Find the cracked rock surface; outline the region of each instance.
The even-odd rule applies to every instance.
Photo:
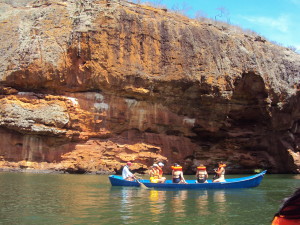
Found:
[[[193,20],[166,10],[115,0],[0,0],[0,161],[0,169],[25,169],[61,171],[78,173],[95,172],[119,172],[126,161],[135,161],[133,169],[143,172],[156,161],[164,161],[166,173],[170,172],[170,167],[175,161],[184,167],[185,173],[194,173],[199,163],[206,164],[210,173],[220,160],[226,163],[228,173],[248,173],[258,169],[266,169],[273,173],[300,173],[300,163],[300,55],[286,48],[275,45],[259,36],[254,36],[223,25]]]

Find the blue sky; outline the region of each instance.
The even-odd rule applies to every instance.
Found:
[[[237,25],[243,28],[252,30],[266,38],[267,40],[275,42],[287,47],[292,46],[296,48],[299,53],[300,51],[300,0],[187,0],[147,0],[156,4],[164,5],[170,9],[179,9],[183,10],[185,9],[188,16],[193,18],[198,11],[210,18],[226,21],[233,25]]]

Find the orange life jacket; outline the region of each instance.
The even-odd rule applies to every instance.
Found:
[[[159,167],[157,167],[159,178],[161,178],[163,174],[163,170]]]
[[[171,169],[175,171],[182,171],[182,167],[180,166],[174,167],[176,166],[172,166]]]
[[[285,219],[285,218],[280,216],[276,216],[272,222],[272,225],[296,225],[300,224],[300,220],[298,219],[292,220],[294,219],[288,220],[290,219]]]
[[[152,168],[150,171],[150,176],[155,178],[159,178],[159,172],[156,168]]]
[[[206,170],[206,167],[204,166],[198,166],[197,169],[198,171],[202,171]]]

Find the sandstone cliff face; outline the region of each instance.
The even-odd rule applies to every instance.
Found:
[[[170,172],[169,166],[175,162],[182,163],[186,173],[192,173],[200,162],[206,164],[211,171],[221,159],[227,163],[229,172],[248,172],[261,167],[275,173],[293,172],[298,174],[300,167],[300,98],[298,89],[300,76],[300,56],[290,50],[274,45],[258,36],[247,35],[224,27],[199,22],[159,9],[120,1],[80,0],[47,0],[25,1],[1,0],[0,5],[0,54],[0,158],[0,168],[27,168],[59,170],[73,172],[102,171],[117,172],[127,160],[135,162],[133,169],[143,171],[155,161],[164,161],[166,165],[165,172]]]

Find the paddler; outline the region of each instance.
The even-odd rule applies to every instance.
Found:
[[[158,164],[154,163],[150,169],[149,173],[150,177],[150,182],[153,183],[164,183],[166,180],[166,178],[161,176],[163,175],[162,167],[165,165],[163,163],[159,162]]]
[[[130,181],[134,181],[135,179],[134,175],[131,173],[129,169],[132,164],[131,162],[127,162],[125,166],[123,167],[122,174],[123,179]]]
[[[164,164],[161,162],[159,162],[158,165],[157,170],[158,168],[159,176],[159,183],[164,183],[166,180],[165,176],[164,178],[163,175],[163,170]]]
[[[150,177],[150,182],[153,183],[158,183],[159,181],[159,175],[158,164],[154,163],[150,169],[149,173]]]
[[[207,182],[208,176],[208,174],[206,170],[206,166],[205,166],[202,164],[201,164],[197,167],[196,178],[197,178],[196,183],[209,183]]]
[[[217,179],[214,179],[213,182],[226,182],[225,177],[225,170],[226,164],[222,162],[221,162],[217,165],[219,165],[217,170],[215,170],[216,176]]]
[[[187,184],[187,182],[185,180],[183,176],[182,168],[179,164],[175,163],[171,168],[172,168],[172,177],[173,183],[183,184]]]

